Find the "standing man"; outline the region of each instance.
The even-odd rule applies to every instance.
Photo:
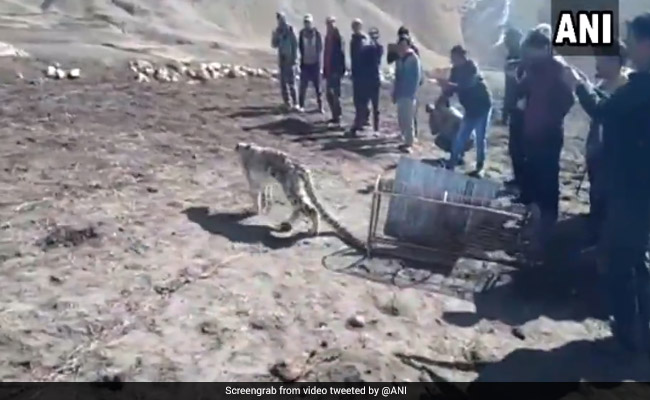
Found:
[[[510,112],[516,105],[515,90],[517,82],[516,79],[516,69],[521,58],[521,48],[522,32],[514,28],[508,28],[504,35],[504,45],[507,52],[504,71],[505,77],[504,97],[501,121],[503,125],[508,125]]]
[[[289,109],[298,107],[296,99],[295,78],[294,69],[297,59],[297,39],[293,27],[287,23],[285,13],[276,12],[277,25],[276,29],[272,32],[271,46],[277,50],[278,58],[279,78],[282,96],[285,108]],[[291,104],[288,100],[291,99]]]
[[[521,42],[523,34],[518,30],[511,29],[507,31],[504,40],[508,53],[506,57],[505,72],[505,90],[503,103],[502,122],[508,126],[509,135],[508,142],[508,148],[513,174],[513,178],[509,181],[505,183],[506,187],[513,189],[520,193],[524,178],[524,169],[525,163],[523,143],[523,107],[518,107],[518,86],[524,77],[524,64],[522,60],[523,56],[521,49]]]
[[[346,66],[345,65],[344,41],[336,25],[336,21],[335,17],[331,16],[326,19],[327,29],[324,50],[323,73],[326,83],[326,95],[328,103],[332,116],[329,122],[336,125],[340,125],[342,111],[340,102],[341,90],[341,80],[345,73]]]
[[[597,235],[601,228],[601,224],[604,219],[605,203],[605,196],[606,192],[604,187],[603,148],[602,125],[597,119],[592,119],[586,142],[586,157],[587,169],[590,185],[590,219],[593,223],[591,231]],[[594,90],[600,91],[602,96],[610,96],[620,87],[627,83],[627,72],[624,67],[626,63],[626,47],[620,42],[616,47],[617,55],[602,55],[596,57],[596,77],[601,80]]]
[[[393,103],[397,105],[397,109],[398,123],[404,142],[399,148],[403,153],[410,153],[414,142],[414,116],[415,112],[417,91],[419,87],[419,82],[421,78],[421,66],[419,58],[416,53],[412,50],[409,36],[403,36],[399,38],[397,45],[397,50],[400,57],[396,62],[396,73],[392,96]]]
[[[473,174],[479,177],[482,172],[485,161],[487,135],[492,107],[491,95],[475,62],[467,57],[467,52],[462,46],[456,45],[451,50],[450,56],[452,67],[448,81],[442,81],[443,93],[439,104],[447,102],[455,93],[464,109],[464,116],[459,131],[456,135],[447,168],[453,170],[460,162],[473,132],[475,133],[475,142],[477,155],[476,160],[476,168]]]
[[[642,354],[647,357],[650,346],[650,282],[648,246],[650,231],[650,160],[648,156],[650,141],[650,13],[645,13],[633,19],[628,28],[628,45],[629,55],[637,70],[629,75],[629,81],[610,96],[597,94],[587,82],[582,82],[579,74],[572,69],[565,69],[564,77],[567,84],[574,88],[582,106],[589,115],[602,124],[603,142],[604,177],[606,190],[605,217],[599,248],[605,267],[613,322],[612,333],[622,347],[635,354]]]
[[[553,55],[551,38],[541,29],[535,29],[529,32],[522,45],[522,50],[525,55],[524,60],[525,76],[520,83],[519,88],[525,104],[523,108],[523,134],[522,139],[525,161],[521,198],[524,204],[536,206],[539,219],[535,222],[536,236],[533,249],[539,251],[544,249],[559,215],[559,184],[560,158],[564,137],[564,119],[574,103],[573,90],[562,80],[564,64]]]
[[[398,41],[400,37],[405,36],[409,37],[410,43],[411,48],[420,59],[420,53],[418,47],[414,43],[409,29],[405,26],[401,26],[397,31],[397,35]],[[387,52],[387,62],[389,65],[398,60],[399,56],[396,45],[393,47],[389,45]],[[417,138],[418,132],[417,109],[417,98],[416,100],[416,109],[414,113],[414,133]],[[424,82],[424,75],[425,74],[421,73],[421,78],[419,83],[420,87]]]
[[[363,25],[361,20],[357,18],[352,22],[351,27],[353,31],[350,42],[350,52],[351,74],[353,86],[353,102],[355,111],[355,115],[353,125],[349,133],[353,135],[365,125],[368,119],[368,104],[363,102],[364,95],[363,88],[362,64],[361,53],[362,49],[367,43],[367,38],[363,30]]]
[[[381,75],[380,68],[384,50],[383,46],[379,41],[379,32],[377,28],[371,28],[369,31],[370,42],[362,48],[361,59],[362,64],[361,73],[363,84],[363,98],[361,99],[364,111],[368,113],[367,104],[371,102],[373,118],[373,128],[375,132],[379,132],[379,100],[381,84]],[[368,119],[368,114],[366,114],[366,119]]]
[[[313,25],[313,18],[311,14],[306,14],[303,20],[304,24],[304,28],[300,31],[298,43],[300,54],[300,74],[299,103],[300,111],[304,110],[304,105],[306,92],[309,82],[313,84],[317,99],[319,113],[323,113],[322,97],[320,87],[320,70],[323,45],[321,34]]]

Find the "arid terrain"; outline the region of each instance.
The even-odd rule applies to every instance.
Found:
[[[360,257],[338,255],[345,246],[326,226],[319,237],[308,237],[303,223],[289,237],[271,229],[291,212],[285,203],[278,203],[270,215],[251,216],[246,182],[232,148],[242,140],[285,150],[312,169],[323,201],[355,234],[366,237],[371,188],[378,174],[391,175],[398,160],[395,114],[386,86],[382,92],[380,133],[363,132],[359,138],[349,140],[323,122],[328,117],[316,113],[286,114],[279,111],[279,87],[273,79],[256,77],[222,78],[206,82],[138,83],[121,58],[108,65],[98,58],[42,53],[32,46],[33,58],[0,57],[0,117],[0,274],[0,381],[96,380],[115,376],[127,381],[256,381],[279,380],[332,381],[558,381],[647,380],[650,370],[648,360],[624,358],[613,350],[592,263],[559,250],[556,265],[514,270],[461,258],[455,265],[417,264],[371,260],[352,272],[350,265]],[[584,138],[588,121],[577,106],[568,119],[562,173],[563,224],[558,235],[573,239],[571,224],[587,208],[585,188],[576,196],[582,173]],[[506,130],[495,124],[490,134],[487,178],[502,182],[510,177]],[[419,108],[420,136],[413,158],[437,159],[445,155],[433,146],[423,107]],[[78,80],[44,79],[43,70],[53,61],[82,69]],[[498,284],[482,290],[472,276],[459,273],[484,268],[500,270]],[[423,86],[422,102],[433,101],[438,90],[430,81]],[[350,86],[344,83],[345,123],[351,122]],[[501,97],[499,74],[487,73],[496,99]],[[400,282],[378,273],[381,268],[399,268]],[[266,54],[254,59],[261,65],[273,59]],[[473,165],[474,154],[468,153],[468,169]]]

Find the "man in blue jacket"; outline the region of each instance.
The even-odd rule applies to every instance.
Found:
[[[416,105],[416,98],[421,76],[421,65],[420,60],[416,53],[411,49],[411,41],[409,37],[404,35],[399,38],[397,45],[397,50],[399,58],[396,62],[395,79],[392,96],[393,103],[397,105],[397,109],[398,123],[404,142],[399,148],[403,153],[410,153],[414,142],[414,117]]]
[[[595,120],[602,124],[602,148],[604,183],[606,189],[605,220],[598,248],[606,271],[611,310],[614,320],[612,331],[619,344],[636,355],[642,352],[647,356],[650,349],[650,259],[648,252],[648,243],[650,232],[650,130],[650,13],[644,13],[630,22],[628,43],[629,57],[636,67],[636,72],[630,74],[628,82],[609,95],[595,90],[588,82],[583,81],[579,73],[570,67],[565,68],[564,75],[565,82],[575,90],[579,100],[585,111]]]

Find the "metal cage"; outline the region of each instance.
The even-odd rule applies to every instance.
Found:
[[[462,257],[488,261],[496,261],[513,265],[518,264],[520,236],[521,228],[524,222],[525,208],[516,206],[500,207],[493,194],[481,195],[480,190],[466,190],[467,184],[446,181],[439,179],[440,183],[433,193],[414,195],[396,187],[394,179],[384,178],[380,175],[376,179],[372,199],[367,241],[367,255],[370,259],[379,249],[383,253],[393,253],[398,257],[418,261],[445,261]],[[405,203],[406,230],[390,229],[391,208],[399,206],[399,202]],[[468,178],[445,170],[446,177],[457,181]],[[409,229],[416,225],[424,225],[417,235],[409,234]],[[415,215],[415,222],[408,222],[409,214]],[[473,178],[475,184],[481,180]]]

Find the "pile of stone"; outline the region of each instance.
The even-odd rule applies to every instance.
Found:
[[[146,60],[134,60],[129,63],[130,70],[135,74],[134,77],[138,82],[145,83],[152,81],[165,82],[178,82],[184,80],[191,82],[204,82],[224,78],[228,78],[232,79],[249,77],[272,78],[277,77],[277,71],[270,70],[265,68],[255,68],[246,66],[230,64],[224,64],[216,62],[195,64],[178,62],[169,62],[164,65],[158,65]]]
[[[77,79],[81,77],[81,72],[79,68],[73,68],[69,70],[63,69],[59,63],[57,63],[48,66],[45,70],[44,73],[47,78],[60,80],[65,79]]]

